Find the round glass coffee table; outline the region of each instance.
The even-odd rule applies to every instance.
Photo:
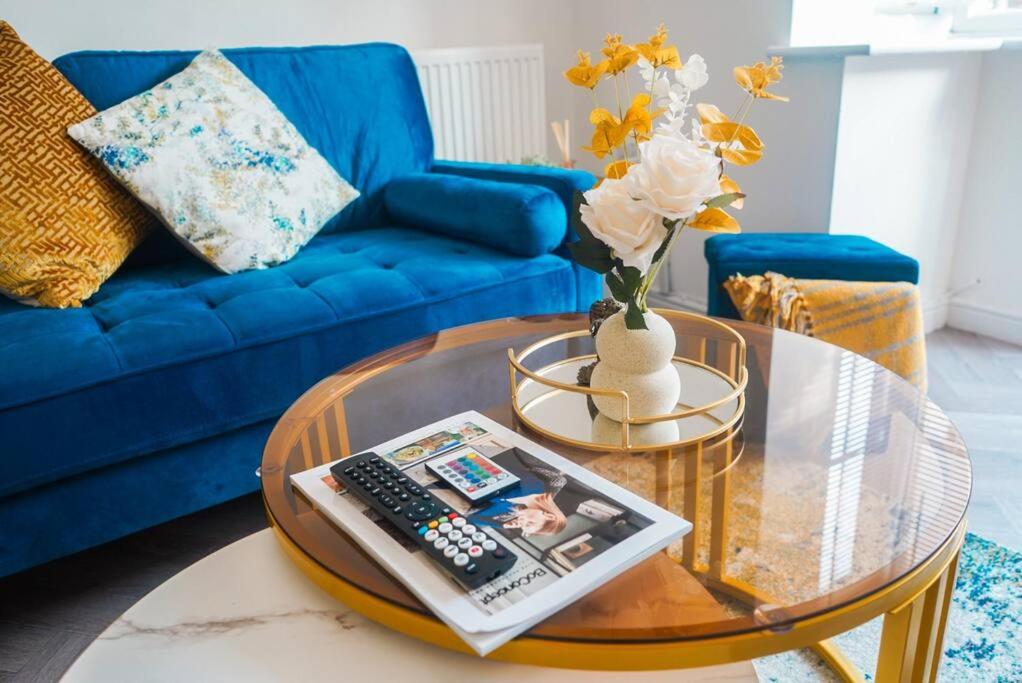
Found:
[[[877,681],[933,680],[937,670],[971,487],[971,465],[962,439],[943,412],[903,380],[868,359],[811,338],[748,324],[733,323],[747,344],[748,385],[743,420],[714,441],[637,453],[605,452],[569,447],[527,430],[510,409],[507,348],[520,349],[548,336],[586,327],[586,317],[574,315],[501,320],[456,328],[385,351],[328,377],[307,392],[282,416],[267,444],[261,470],[265,506],[279,542],[293,561],[325,590],[369,618],[429,643],[466,652],[467,647],[395,580],[291,487],[289,475],[355,453],[427,424],[467,410],[478,411],[693,522],[695,531],[492,653],[491,658],[530,664],[601,670],[641,670],[697,667],[743,660],[810,646],[846,681],[863,677],[829,639],[883,614]],[[673,322],[681,344],[709,335],[697,320]],[[578,348],[550,349],[552,354],[577,353]]]

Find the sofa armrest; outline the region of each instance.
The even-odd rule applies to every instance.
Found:
[[[552,190],[561,200],[569,217],[573,206],[575,192],[591,189],[596,183],[596,177],[587,171],[549,167],[471,162],[445,161],[437,160],[432,167],[432,172],[503,182],[536,185]],[[566,229],[567,241],[575,241],[576,237],[573,231]]]

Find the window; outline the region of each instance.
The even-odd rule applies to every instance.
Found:
[[[1022,35],[1022,0],[961,0],[955,7],[952,29],[953,33],[963,33],[1000,36],[1009,35]]]

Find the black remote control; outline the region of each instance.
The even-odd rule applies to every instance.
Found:
[[[422,487],[372,452],[368,452],[346,458],[333,465],[330,470],[336,481],[380,515],[390,521],[416,543],[439,565],[465,587],[472,589],[489,582],[507,571],[517,560],[516,556],[490,537],[484,529],[478,528],[426,492]]]

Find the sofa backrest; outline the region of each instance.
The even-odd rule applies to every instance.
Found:
[[[433,139],[415,67],[405,48],[391,44],[376,43],[359,45],[288,48],[246,48],[222,50],[226,57],[262,89],[307,140],[345,178],[363,194],[324,228],[324,232],[381,225],[387,222],[381,189],[395,176],[428,170],[433,160]],[[56,58],[54,64],[100,112],[157,84],[186,67],[198,53],[194,51],[127,52],[123,51],[84,51]],[[187,253],[162,229],[129,259],[136,264],[176,260]]]

